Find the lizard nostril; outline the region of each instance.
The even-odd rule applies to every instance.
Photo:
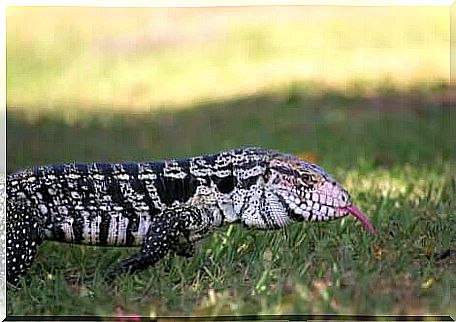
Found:
[[[341,198],[343,202],[347,202],[348,201],[348,197],[347,194],[343,193],[341,197]]]
[[[351,203],[350,202],[351,197],[350,196],[346,191],[342,196],[342,201],[347,204]]]

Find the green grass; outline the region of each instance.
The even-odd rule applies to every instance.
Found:
[[[449,78],[449,55],[450,27],[448,7],[333,7],[301,6],[303,7],[189,8],[185,9],[54,7],[8,7],[7,12],[7,100],[9,105],[28,107],[31,111],[49,107],[56,109],[79,107],[144,111],[193,106],[198,102],[210,100],[224,100],[272,89],[286,89],[290,82],[312,79],[344,90],[348,84],[363,84],[368,88],[375,87],[376,83],[388,77],[399,86],[406,86],[421,81],[432,81]]]
[[[440,105],[446,88],[424,88],[401,92],[387,86],[383,87],[384,96],[369,97],[356,90],[340,92],[298,84],[283,93],[274,93],[218,102],[174,112],[146,113],[75,111],[77,117],[68,116],[68,111],[44,113],[29,117],[28,111],[9,107],[7,121],[7,145],[8,167],[10,171],[35,164],[96,160],[103,161],[146,160],[169,157],[182,157],[245,145],[257,145],[297,153],[308,152],[329,172],[349,189],[357,205],[369,215],[377,230],[374,236],[368,236],[352,218],[328,223],[296,224],[276,232],[248,231],[238,226],[226,227],[203,242],[194,258],[188,259],[170,257],[142,273],[117,279],[111,286],[102,283],[102,276],[109,266],[135,250],[72,246],[48,242],[41,247],[35,264],[19,290],[10,292],[7,301],[9,314],[92,314],[111,315],[120,306],[123,312],[147,315],[270,314],[354,313],[365,314],[456,314],[450,300],[456,295],[454,285],[455,270],[454,255],[437,261],[433,256],[455,246],[456,210],[455,132],[456,113],[453,107]]]
[[[247,231],[237,226],[226,227],[203,242],[193,259],[167,258],[143,273],[121,278],[111,285],[105,285],[101,278],[109,266],[135,250],[83,247],[47,242],[41,246],[37,259],[21,289],[8,293],[8,314],[90,314],[111,315],[118,311],[148,315],[182,315],[288,313],[295,314],[328,313],[397,314],[456,313],[450,304],[455,295],[453,255],[439,260],[432,256],[455,248],[456,170],[454,90],[446,87],[449,61],[449,17],[447,8],[399,8],[309,7],[171,9],[9,7],[7,11],[7,162],[9,172],[33,165],[74,161],[120,161],[186,157],[241,146],[262,146],[309,156],[335,177],[350,191],[357,205],[370,216],[378,232],[369,237],[351,217],[331,223],[297,224],[275,232]]]

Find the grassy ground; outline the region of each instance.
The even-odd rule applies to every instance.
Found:
[[[46,243],[41,247],[36,262],[21,289],[8,294],[8,312],[16,314],[112,314],[118,311],[148,315],[203,315],[207,314],[308,313],[448,313],[455,294],[453,257],[433,257],[455,247],[456,172],[455,95],[440,80],[448,78],[450,26],[448,8],[388,7],[383,8],[309,7],[164,9],[9,7],[7,11],[7,164],[9,172],[32,165],[70,161],[108,161],[145,160],[187,156],[254,144],[300,154],[320,164],[350,190],[358,206],[368,214],[377,228],[376,236],[367,236],[352,218],[326,224],[299,224],[277,232],[249,232],[234,226],[223,229],[204,242],[194,259],[168,258],[149,270],[105,286],[100,280],[107,267],[133,250],[105,249]]]
[[[303,6],[298,7],[194,8],[157,9],[121,8],[9,7],[7,13],[7,99],[10,106],[27,106],[30,111],[48,108],[89,109],[94,106],[111,110],[124,109],[140,111],[193,106],[197,102],[208,100],[224,100],[277,88],[286,88],[291,82],[312,79],[344,89],[359,84],[367,87],[388,78],[398,85],[409,85],[417,82],[448,78],[449,60],[450,22],[448,9],[444,7],[336,7]]]
[[[258,145],[306,155],[315,160],[344,184],[351,192],[357,205],[369,215],[377,229],[375,236],[368,236],[354,220],[349,218],[330,223],[297,224],[277,232],[251,232],[236,226],[226,227],[203,242],[196,256],[188,259],[170,257],[143,273],[119,279],[112,285],[102,284],[101,277],[110,265],[134,250],[74,246],[47,242],[40,249],[37,260],[21,289],[8,293],[8,313],[13,314],[96,314],[111,315],[115,312],[135,313],[147,315],[184,315],[286,313],[435,314],[456,313],[450,305],[455,295],[454,280],[455,272],[454,257],[433,257],[455,247],[456,207],[455,149],[456,139],[454,128],[456,114],[445,88],[425,88],[400,93],[390,88],[373,97],[321,89],[317,91],[302,84],[291,87],[287,92],[220,102],[176,112],[146,113],[128,113],[78,112],[78,118],[67,119],[64,113],[46,113],[31,118],[21,109],[9,108],[8,113],[8,167],[10,171],[30,165],[75,160],[141,160],[192,155],[243,145]]]

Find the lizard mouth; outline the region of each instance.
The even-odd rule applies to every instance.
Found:
[[[352,205],[349,206],[337,208],[338,211],[346,214],[350,214],[354,216],[361,223],[365,230],[372,234],[376,232],[372,224],[368,218],[364,213],[362,213],[360,209]]]

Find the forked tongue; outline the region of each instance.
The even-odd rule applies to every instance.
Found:
[[[345,208],[346,210],[360,221],[363,226],[368,232],[373,234],[375,231],[375,230],[372,224],[369,220],[367,216],[361,212],[361,210],[356,207],[352,205]]]

